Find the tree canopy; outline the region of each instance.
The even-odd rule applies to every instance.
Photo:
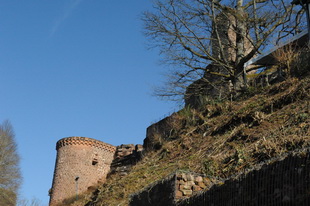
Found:
[[[162,90],[158,90],[156,94],[163,97],[174,98],[179,95],[183,95],[188,85],[200,78],[207,82],[214,87],[217,85],[211,80],[217,77],[223,82],[230,82],[232,90],[243,89],[246,85],[245,73],[255,69],[255,67],[248,68],[244,68],[245,63],[265,49],[270,42],[275,42],[300,32],[304,25],[302,20],[304,12],[303,10],[295,10],[290,1],[286,0],[171,0],[155,0],[154,7],[154,11],[144,13],[142,18],[146,35],[150,41],[150,46],[159,48],[164,57],[163,62],[174,65],[175,70],[170,74],[167,85]]]
[[[15,137],[13,129],[9,121],[4,121],[0,126],[0,205],[14,206],[16,205],[18,189],[20,185],[21,181],[21,176],[19,166],[19,156],[17,152],[17,146],[14,137]]]

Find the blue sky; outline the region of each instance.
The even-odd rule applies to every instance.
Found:
[[[33,0],[26,1],[7,0],[0,0],[0,93],[1,97],[0,106],[0,121],[7,119],[11,121],[15,131],[21,162],[21,168],[24,180],[20,192],[21,196],[28,199],[35,197],[41,200],[45,204],[49,203],[48,191],[51,186],[56,155],[55,145],[58,140],[64,137],[75,136],[82,136],[94,138],[115,145],[130,143],[142,144],[147,127],[177,109],[175,103],[161,101],[151,95],[153,86],[160,85],[164,80],[162,74],[166,68],[158,63],[160,57],[157,51],[146,50],[146,39],[142,33],[142,23],[139,17],[143,11],[152,9],[152,1],[144,0]]]

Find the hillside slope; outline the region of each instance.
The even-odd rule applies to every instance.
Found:
[[[100,185],[95,193],[86,195],[84,199],[74,203],[72,205],[107,205],[111,206],[118,205],[127,205],[130,194],[137,192],[153,182],[163,178],[177,170],[188,170],[198,173],[205,173],[209,180],[209,186],[233,175],[244,171],[259,163],[280,155],[286,152],[305,147],[310,145],[310,76],[300,79],[290,79],[272,86],[254,92],[245,94],[238,100],[231,102],[210,102],[198,110],[186,108],[178,112],[171,121],[173,128],[168,137],[157,136],[157,141],[162,147],[156,151],[148,152],[140,162],[132,168],[131,172],[126,176],[111,175],[104,185]]]

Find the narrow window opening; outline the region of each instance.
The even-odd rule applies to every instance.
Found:
[[[92,165],[97,165],[98,163],[98,161],[95,157],[92,161]]]

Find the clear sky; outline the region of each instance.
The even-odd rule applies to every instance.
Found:
[[[52,182],[56,153],[55,146],[57,141],[63,137],[76,136],[91,137],[115,145],[130,143],[142,144],[147,127],[177,109],[175,103],[161,101],[151,95],[153,86],[161,84],[163,80],[162,74],[166,68],[158,63],[160,57],[157,51],[146,50],[146,39],[142,33],[142,23],[139,17],[143,11],[152,9],[152,2],[148,0],[0,0],[0,121],[7,119],[11,121],[16,135],[16,139],[21,160],[21,168],[24,180],[20,192],[21,196],[28,199],[37,198],[47,205],[49,199],[48,194]]]

